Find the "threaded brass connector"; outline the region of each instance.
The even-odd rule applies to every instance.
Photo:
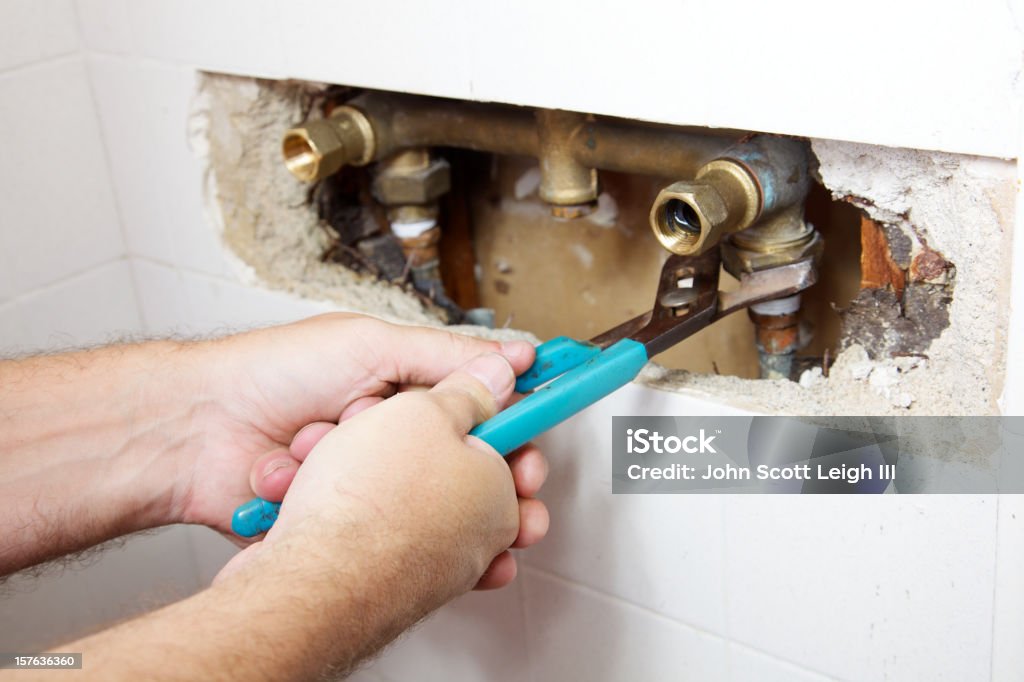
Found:
[[[313,182],[324,178],[336,172],[346,165],[360,166],[371,162],[374,152],[374,135],[372,127],[366,116],[356,108],[348,106],[338,106],[328,118],[309,121],[285,132],[282,141],[282,151],[286,167],[297,179],[307,182]]]
[[[650,214],[650,223],[657,240],[670,252],[680,255],[698,255],[714,247],[725,234],[748,227],[757,219],[760,211],[760,196],[757,184],[743,166],[730,160],[721,159],[709,163],[700,170],[696,180],[673,183],[661,191],[652,206]]]

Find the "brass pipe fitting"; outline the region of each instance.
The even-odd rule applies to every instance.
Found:
[[[336,172],[346,165],[360,166],[369,163],[374,157],[375,150],[373,129],[368,119],[360,110],[350,106],[338,106],[327,118],[310,121],[285,132],[282,141],[282,152],[287,169],[297,178],[306,182],[319,180]]]
[[[654,201],[650,213],[650,223],[656,237],[665,249],[679,255],[699,255],[716,246],[725,233],[747,227],[759,216],[760,196],[756,182],[742,166],[731,160],[716,160],[702,168],[694,182],[677,182],[663,189]]]
[[[817,264],[823,252],[824,243],[820,236],[803,218],[803,203],[798,203],[760,222],[755,226],[731,235],[722,245],[722,261],[726,271],[737,277],[745,273],[811,259]]]
[[[371,189],[375,199],[385,206],[416,205],[435,203],[441,196],[449,191],[451,184],[449,163],[442,158],[432,158],[428,150],[424,148],[415,148],[399,152],[379,163],[374,173]]]
[[[551,206],[554,217],[573,218],[589,214],[596,205],[598,193],[597,169],[582,164],[574,157],[571,143],[574,135],[586,122],[586,116],[575,112],[541,109],[536,112],[540,147],[539,152],[541,178],[539,197]]]
[[[437,222],[439,212],[438,199],[450,189],[450,168],[446,161],[431,156],[429,149],[417,147],[400,151],[380,162],[375,170],[371,188],[374,198],[385,207],[392,234],[397,238],[409,264],[414,283],[433,290],[437,294],[443,294],[439,265],[439,244],[442,232]]]
[[[807,147],[798,141],[772,137],[755,137],[724,150],[720,157],[701,166],[693,182],[677,182],[661,191],[653,205],[650,214],[650,223],[655,236],[666,249],[680,255],[694,255],[702,253],[715,246],[728,233],[744,230],[779,213],[789,211],[794,205],[802,216],[802,204],[809,187]]]

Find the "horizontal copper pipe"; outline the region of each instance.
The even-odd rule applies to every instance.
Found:
[[[364,147],[353,148],[344,159],[343,164],[363,163],[383,159],[400,150],[412,147],[454,147],[499,154],[540,157],[544,154],[534,110],[526,107],[443,99],[431,97],[373,92],[361,95],[346,103],[344,114],[355,108],[369,121],[373,136],[371,157],[360,156]],[[723,152],[740,139],[741,133],[730,131],[707,132],[617,119],[586,117],[563,143],[577,163],[590,168],[673,178],[692,178],[701,166]],[[305,123],[286,134],[286,142],[299,131],[332,124],[333,118]]]

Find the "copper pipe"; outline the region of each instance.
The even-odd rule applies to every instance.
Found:
[[[571,142],[572,152],[578,162],[592,168],[676,179],[693,178],[701,167],[718,156],[741,138],[742,132],[711,132],[615,119],[602,118],[588,123],[574,133]]]
[[[336,107],[329,118],[309,121],[286,132],[284,145],[286,160],[295,137],[306,140],[319,136],[309,133],[337,127],[341,121],[354,117],[352,109],[370,122],[373,142],[348,150],[338,150],[336,145],[325,151],[341,156],[342,164],[322,164],[325,169],[380,160],[399,150],[411,147],[454,147],[498,154],[540,157],[542,153],[540,136],[534,110],[522,107],[408,95],[372,92],[358,96],[342,107]],[[609,170],[679,179],[694,177],[699,169],[740,139],[741,133],[730,131],[704,131],[606,118],[587,121],[573,129],[568,144],[563,142],[570,156],[587,169]],[[363,154],[366,148],[373,149],[369,158]],[[305,154],[310,151],[306,146],[298,145]]]

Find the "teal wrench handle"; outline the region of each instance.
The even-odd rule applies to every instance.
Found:
[[[512,406],[474,428],[470,433],[486,442],[504,456],[551,428],[586,408],[632,380],[647,362],[648,356],[644,344],[627,338],[602,351],[598,346],[564,337],[558,337],[538,347],[534,364],[518,378],[516,385],[517,392],[534,392]],[[255,498],[237,507],[232,518],[232,530],[240,537],[253,537],[269,530],[277,519],[281,504]]]
[[[580,365],[601,353],[601,348],[591,343],[578,341],[561,335],[535,348],[535,359],[532,365],[517,378],[516,391],[520,393],[526,393]]]
[[[576,414],[631,381],[649,360],[643,343],[626,338],[619,341],[605,350],[600,351],[555,379],[537,389],[527,397],[474,428],[470,434],[482,439],[504,456],[546,431]]]

